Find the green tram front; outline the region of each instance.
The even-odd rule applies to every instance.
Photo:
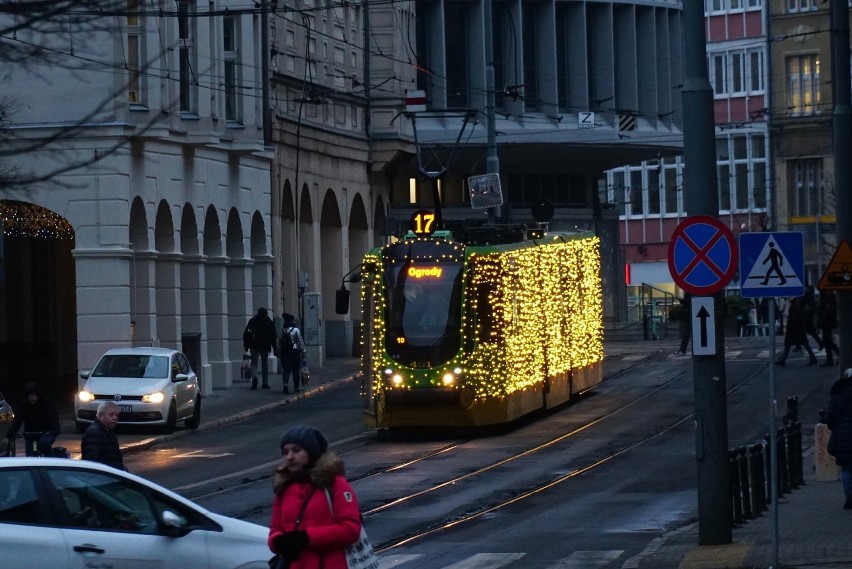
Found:
[[[446,421],[439,409],[453,414],[459,411],[464,341],[462,328],[464,303],[465,245],[441,238],[409,238],[368,253],[362,266],[363,334],[364,403],[367,422],[381,429],[388,415],[396,416],[395,424],[409,422],[404,417],[411,415],[420,416],[424,407],[440,414],[433,419],[436,425]]]
[[[389,246],[383,251],[382,260],[383,283],[386,294],[386,325],[384,341],[387,357],[397,365],[420,370],[435,368],[445,365],[458,355],[461,345],[460,324],[462,305],[462,279],[464,263],[464,251],[461,245],[439,240],[420,240],[411,242],[402,242]],[[414,375],[408,383],[411,387],[433,385],[425,375]]]

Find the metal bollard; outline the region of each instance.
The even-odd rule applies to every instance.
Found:
[[[786,432],[783,427],[777,429],[776,433],[778,478],[779,490],[779,497],[790,491],[788,471],[788,460],[786,440]]]
[[[784,425],[788,424],[798,422],[799,419],[798,414],[798,396],[791,396],[786,399],[787,407],[787,412],[783,419]]]
[[[731,490],[731,494],[733,509],[733,524],[742,524],[744,520],[743,517],[742,504],[740,492],[739,469],[737,458],[739,453],[734,449],[729,449],[728,453],[729,465],[729,474]]]
[[[788,485],[791,490],[794,490],[798,488],[797,478],[796,473],[797,467],[795,463],[795,434],[793,424],[789,424],[783,428],[784,432],[786,460],[786,470]]]
[[[754,518],[751,506],[751,485],[749,475],[749,464],[747,459],[748,449],[746,446],[742,446],[737,449],[738,456],[737,460],[739,471],[739,477],[742,506],[742,515],[745,520]]]
[[[766,502],[765,473],[764,466],[763,443],[757,443],[750,448],[750,470],[752,474],[752,487],[751,491],[752,505],[752,513],[756,516],[761,516],[763,511],[767,509]]]
[[[797,420],[793,425],[793,439],[794,477],[798,486],[804,486],[805,484],[803,462],[802,423]]]

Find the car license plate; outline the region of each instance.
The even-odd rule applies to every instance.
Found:
[[[125,412],[129,413],[132,412],[132,406],[128,405],[119,405],[119,411],[123,413]]]

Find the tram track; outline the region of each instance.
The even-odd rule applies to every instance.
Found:
[[[518,490],[513,496],[481,507],[477,509],[412,532],[375,544],[376,552],[382,553],[426,537],[470,522],[509,506],[530,498],[592,471],[625,454],[678,428],[693,417],[695,413],[691,412],[670,421],[665,425],[640,439],[610,451],[601,456],[594,458],[564,474],[522,490]],[[386,505],[365,511],[363,515],[367,517],[414,498],[457,483],[461,480],[476,475],[472,472],[415,493],[408,497],[397,498]],[[622,411],[647,397],[643,397],[622,407],[571,432],[518,454],[519,457],[552,445]],[[766,365],[758,368],[727,389],[726,393],[730,394],[747,384],[765,369]],[[684,376],[689,372],[684,371],[648,394],[652,395]],[[502,461],[477,469],[476,473],[492,470],[501,464],[516,459],[512,457]]]
[[[615,417],[640,404],[684,378],[689,372],[682,371],[638,397],[567,432],[537,445],[439,483],[404,495],[361,512],[364,517],[369,517],[446,488],[456,485],[530,456],[564,442],[599,424]],[[384,467],[350,477],[350,483],[355,483],[382,475],[396,472],[456,450],[463,449],[465,444],[475,439],[466,439],[448,444],[424,454]],[[632,362],[624,368],[607,377],[606,381],[617,378],[649,361],[657,358],[662,352],[654,352]],[[244,518],[260,514],[270,509],[269,504],[251,508],[234,517]],[[266,476],[249,481],[249,483],[267,481],[271,476]],[[365,447],[359,447],[359,452]],[[345,452],[342,457],[347,457]]]

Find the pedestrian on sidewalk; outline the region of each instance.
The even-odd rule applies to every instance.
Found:
[[[52,456],[52,446],[61,431],[57,412],[50,402],[42,395],[36,383],[27,383],[24,387],[25,399],[13,407],[14,419],[7,433],[8,438],[15,437],[22,426],[25,433],[38,433],[38,446],[34,449],[32,444],[26,444],[26,456]]]
[[[284,566],[290,569],[347,569],[345,548],[359,540],[361,529],[360,509],[354,490],[344,476],[344,463],[329,447],[321,431],[309,426],[295,426],[285,432],[280,441],[280,449],[285,462],[275,471],[273,485],[274,495],[268,542],[271,551],[285,558]]]
[[[257,373],[257,364],[259,358],[261,363],[262,389],[269,389],[268,374],[268,357],[275,344],[277,334],[275,326],[266,309],[262,307],[257,309],[257,314],[248,321],[243,337],[244,349],[250,351],[251,389],[256,391],[258,382]]]
[[[300,391],[300,368],[306,357],[306,348],[300,330],[295,324],[295,316],[288,313],[282,313],[283,325],[277,341],[277,350],[283,377],[283,393],[289,393],[288,384],[291,376],[295,393]]]
[[[844,509],[852,509],[852,368],[845,370],[841,378],[832,385],[830,392],[830,399],[825,421],[831,432],[828,450],[834,457],[837,464],[841,469],[841,480],[845,498]]]
[[[837,307],[836,295],[831,291],[822,291],[819,298],[818,307],[817,322],[822,334],[822,340],[825,351],[826,359],[822,366],[827,367],[833,367],[834,364],[833,359],[834,354],[839,355],[839,347],[834,343],[833,336],[833,330],[838,326]]]
[[[98,406],[94,422],[87,428],[82,437],[81,450],[82,459],[101,463],[126,471],[118,441],[114,431],[119,419],[119,408],[113,401],[104,401]]]
[[[689,293],[685,293],[683,298],[680,299],[680,309],[678,312],[678,326],[680,341],[680,345],[676,355],[686,355],[686,351],[691,335],[691,297]]]
[[[780,357],[776,362],[777,365],[784,366],[791,349],[795,346],[803,346],[810,357],[809,366],[818,364],[817,359],[808,342],[805,326],[804,316],[799,298],[792,298],[789,303],[789,309],[785,336],[784,337],[784,349]]]
[[[815,290],[812,285],[808,285],[801,300],[801,306],[805,332],[807,336],[811,336],[815,341],[817,345],[817,351],[823,350],[823,343],[818,334],[816,328],[815,319],[817,312],[817,306],[815,298]]]

